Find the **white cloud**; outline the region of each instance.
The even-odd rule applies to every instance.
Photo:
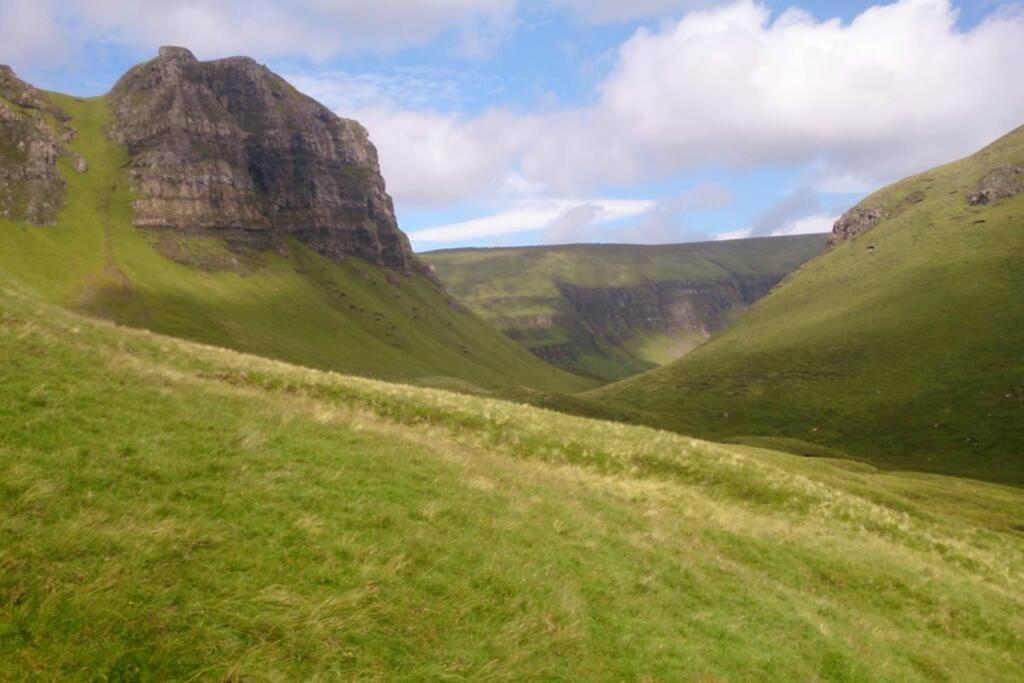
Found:
[[[589,234],[589,229],[602,214],[602,209],[598,204],[588,203],[567,209],[560,214],[546,226],[544,238],[548,244],[562,244],[586,241]]]
[[[752,237],[752,228],[746,228],[737,230],[724,232],[717,234],[714,238],[715,241],[719,241],[741,239]]]
[[[473,183],[448,183],[448,173],[424,174],[416,196],[425,197],[436,191],[451,197],[461,188],[470,192],[499,185],[511,173],[556,194],[587,194],[600,186],[635,183],[710,164],[735,168],[768,167],[809,167],[807,181],[822,192],[861,192],[971,152],[1024,122],[1024,89],[1016,87],[1018,65],[1024,63],[1024,10],[999,11],[968,31],[957,28],[957,9],[947,0],[905,0],[868,9],[847,24],[837,20],[819,21],[796,9],[774,17],[766,7],[751,0],[739,0],[727,6],[692,12],[658,30],[641,29],[619,49],[615,69],[599,87],[593,106],[534,115],[503,114],[500,118],[449,120],[442,135],[433,158],[488,159],[494,163],[471,164]],[[385,168],[413,167],[414,149],[384,141],[386,120],[378,126]]]
[[[0,5],[0,63],[9,63],[17,65],[33,61],[55,62],[65,56],[62,29],[57,20],[56,7],[52,0],[4,0]]]
[[[830,233],[838,216],[828,213],[821,213],[803,217],[793,221],[778,229],[771,232],[771,236],[795,235]]]
[[[822,209],[822,203],[816,191],[808,186],[801,186],[783,196],[775,203],[764,210],[753,223],[752,232],[755,236],[773,235],[800,219],[819,213]]]
[[[59,41],[40,40],[42,45],[73,45],[89,39],[150,51],[159,44],[180,44],[188,47],[201,57],[244,54],[262,57],[301,55],[316,59],[362,51],[387,52],[424,45],[451,30],[457,50],[472,56],[491,50],[505,39],[516,25],[516,0],[227,0],[66,0],[57,4],[51,0],[30,3],[25,0],[4,0],[3,4],[33,10],[1,15],[11,36],[55,36]],[[19,56],[10,45],[0,44],[0,59]]]
[[[408,237],[415,242],[450,242],[498,236],[549,228],[553,226],[557,229],[560,219],[568,223],[567,217],[578,218],[582,211],[592,214],[586,224],[602,225],[648,213],[656,204],[648,200],[597,199],[591,200],[551,199],[524,202],[517,208],[478,219],[411,232]]]
[[[522,151],[529,146],[543,123],[540,117],[517,114],[495,109],[475,116],[466,116],[437,108],[457,110],[472,92],[492,91],[501,85],[480,76],[428,69],[405,69],[398,72],[355,75],[341,72],[303,73],[286,74],[287,79],[301,90],[329,106],[340,115],[356,119],[366,126],[379,153],[383,174],[396,201],[405,206],[438,206],[481,195],[509,194],[517,196],[539,192],[543,189],[516,172]]]
[[[599,23],[618,22],[680,14],[685,11],[716,4],[721,4],[722,0],[552,0],[554,6],[564,9],[583,21]]]
[[[581,129],[568,146],[608,147],[612,159],[623,155],[618,145],[603,145],[614,130],[631,157],[641,160],[625,166],[664,171],[710,162],[746,166],[818,163],[832,176],[859,175],[878,181],[906,174],[970,152],[1024,121],[1024,89],[1013,87],[1024,59],[1024,11],[1002,11],[966,33],[956,28],[957,10],[946,0],[907,0],[868,9],[847,25],[835,20],[820,22],[800,10],[789,10],[773,20],[768,9],[749,0],[742,0],[726,7],[691,13],[660,31],[641,30],[621,48],[617,68],[601,86],[601,101],[590,118],[600,125],[591,130]],[[566,175],[566,156],[553,152],[548,160],[554,178]]]
[[[379,150],[382,167],[389,189],[399,202],[420,206],[440,205],[483,194],[494,194],[514,180],[510,176],[516,167],[519,154],[532,137],[536,121],[496,110],[470,119],[450,114],[408,111],[383,107],[343,112],[360,120],[371,131],[371,138]]]
[[[712,211],[731,205],[735,200],[733,193],[726,188],[714,183],[701,183],[677,196],[659,200],[643,217],[638,223],[621,232],[619,239],[631,243],[654,244],[666,244],[707,239],[707,235],[702,232],[691,229],[684,221],[684,215],[691,212]]]

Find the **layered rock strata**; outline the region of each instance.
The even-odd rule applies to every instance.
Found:
[[[279,248],[283,237],[292,237],[336,261],[350,255],[403,271],[414,269],[430,275],[412,254],[408,240],[398,227],[393,206],[380,171],[377,153],[360,123],[339,117],[251,58],[236,57],[201,63],[184,48],[163,47],[157,58],[133,68],[114,86],[111,97],[116,122],[111,135],[132,154],[130,171],[138,196],[134,206],[136,226],[171,231],[222,235],[232,247]]]

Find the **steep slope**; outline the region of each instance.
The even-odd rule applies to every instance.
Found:
[[[11,291],[0,278],[0,680],[664,680],[1007,681],[1024,679],[1024,494],[1021,490],[930,475],[891,475],[846,461],[811,460],[739,446],[719,446],[652,430],[585,420],[497,401],[337,376],[89,320]]]
[[[963,474],[1024,484],[1024,172],[1024,127],[966,159],[911,177],[868,197],[836,223],[832,248],[743,315],[732,327],[676,364],[589,394],[587,400],[628,409],[644,422],[707,437],[740,437],[806,452],[818,443],[884,466]]]
[[[37,174],[22,180],[36,194],[53,197],[51,220],[27,221],[24,211],[0,218],[0,271],[62,305],[125,324],[340,372],[476,391],[520,388],[579,391],[594,383],[553,370],[458,305],[408,249],[408,241],[398,229],[376,165],[376,155],[359,125],[339,119],[255,63],[241,58],[200,64],[179,51],[164,49],[162,56],[129,72],[110,96],[86,100],[31,91],[48,109],[0,105],[16,125],[0,126],[1,148],[18,147],[27,130],[66,129],[41,161],[57,173],[59,193],[46,194],[50,176]],[[0,167],[16,174],[26,167],[24,159],[0,157]]]
[[[574,245],[547,247],[442,250],[419,255],[434,267],[455,295],[492,324],[527,347],[539,357],[572,372],[605,380],[620,379],[677,359],[725,325],[797,267],[820,252],[826,242],[820,235],[675,245]]]

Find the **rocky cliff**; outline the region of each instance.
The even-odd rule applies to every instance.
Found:
[[[360,123],[339,117],[254,60],[242,56],[201,63],[184,48],[163,47],[157,58],[132,68],[116,85],[110,95],[116,121],[111,135],[132,154],[130,172],[138,194],[134,207],[137,227],[221,235],[233,246],[263,249],[280,247],[282,237],[293,237],[335,261],[351,255],[403,271],[413,269],[429,274],[412,254],[407,238],[399,229],[379,166],[376,151]]]
[[[65,183],[57,167],[58,158],[67,154],[63,144],[74,137],[74,132],[66,123],[68,117],[34,88],[18,78],[9,66],[0,65],[0,217],[29,221],[39,225],[52,223],[64,201]],[[84,171],[83,161],[76,159],[76,168]]]
[[[696,332],[705,336],[725,326],[731,317],[765,295],[785,276],[784,272],[770,276],[708,282],[668,281],[621,288],[609,287],[583,287],[562,283],[559,288],[575,314],[591,329],[601,336],[616,344],[621,344],[643,331],[656,332]]]

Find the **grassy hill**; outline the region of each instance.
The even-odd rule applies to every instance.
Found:
[[[1024,679],[1024,494],[1020,489],[925,474],[894,474],[842,460],[808,459],[740,445],[717,445],[643,428],[592,421],[493,400],[340,376],[95,321],[42,302],[0,278],[0,680],[304,680],[315,679],[1005,681]]]
[[[74,173],[67,158],[60,162],[67,184],[67,207],[60,212],[56,226],[40,227],[0,218],[0,273],[43,294],[48,301],[137,327],[286,360],[308,366],[394,380],[480,391],[504,390],[513,387],[574,391],[594,386],[592,382],[554,370],[461,308],[422,276],[405,276],[352,257],[336,264],[294,240],[281,252],[234,253],[218,238],[136,230],[132,225],[131,193],[125,166],[127,154],[104,135],[111,119],[107,98],[79,99],[53,94],[52,99],[69,114],[79,137],[69,146],[89,163],[88,173]]]
[[[858,208],[885,217],[875,228],[826,252],[743,315],[735,325],[675,364],[586,395],[606,411],[615,405],[647,423],[705,437],[737,439],[815,454],[827,446],[881,466],[953,473],[1022,484],[1024,473],[1024,193],[989,204],[970,204],[970,196],[1012,168],[1024,168],[1024,127],[968,158],[909,178],[866,198]]]
[[[541,247],[443,250],[421,254],[421,258],[432,264],[454,294],[483,318],[542,357],[569,371],[603,380],[620,379],[675,360],[700,343],[800,265],[820,252],[826,240],[819,235],[690,244],[649,246],[590,244]]]

